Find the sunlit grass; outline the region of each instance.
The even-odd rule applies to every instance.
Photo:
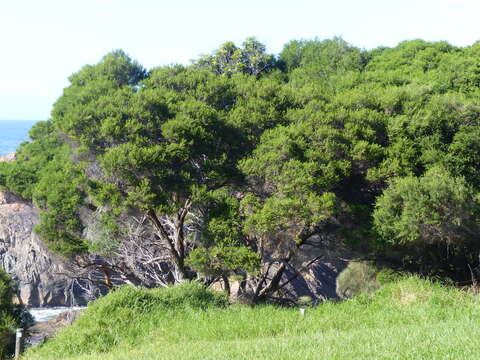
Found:
[[[132,289],[112,294],[92,305],[77,323],[43,346],[27,354],[28,359],[255,359],[471,359],[480,357],[480,347],[476,345],[480,335],[480,301],[469,294],[413,277],[410,277],[384,286],[372,295],[365,295],[339,303],[328,302],[307,310],[305,318],[300,316],[297,308],[281,308],[269,305],[253,307],[235,305],[227,307],[221,306],[221,300],[209,305],[207,300],[201,307],[195,301],[185,304],[180,301],[174,306],[167,307],[144,296],[138,296],[139,291]]]

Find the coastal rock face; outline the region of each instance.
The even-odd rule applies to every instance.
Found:
[[[15,160],[16,156],[15,152],[7,155],[0,155],[0,162],[10,162],[14,160]]]
[[[83,310],[76,310],[72,311],[63,312],[53,319],[45,321],[38,322],[26,330],[26,342],[27,346],[34,346],[42,344],[46,340],[50,339],[54,337],[58,331],[65,327],[71,325],[82,314]]]
[[[34,232],[33,228],[38,222],[38,212],[31,203],[8,191],[0,191],[0,267],[4,268],[11,275],[18,285],[18,301],[26,305],[34,307],[82,305],[86,303],[89,297],[79,284],[63,275],[66,264],[63,260],[48,251]]]
[[[315,301],[331,300],[338,299],[337,288],[337,279],[339,274],[347,265],[346,259],[352,256],[349,250],[343,247],[337,239],[335,234],[326,232],[321,235],[314,235],[309,238],[308,243],[297,255],[296,269],[300,269],[300,273],[295,273],[291,269],[287,269],[286,274],[287,279],[293,278],[294,279],[290,285],[286,287],[286,297],[290,296],[295,299],[305,297],[310,298]]]

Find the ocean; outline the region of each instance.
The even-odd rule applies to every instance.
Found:
[[[76,306],[78,307],[63,307],[41,308],[33,308],[29,309],[29,311],[32,315],[33,316],[35,321],[37,322],[41,322],[53,319],[54,318],[60,314],[64,312],[66,312],[85,309],[85,307],[80,307]]]
[[[0,120],[0,156],[9,154],[15,151],[18,146],[24,141],[28,140],[28,130],[38,121],[27,121],[5,120]]]

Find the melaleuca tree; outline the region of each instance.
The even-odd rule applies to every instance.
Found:
[[[17,150],[15,162],[2,164],[0,172],[3,176],[3,185],[10,190],[33,202],[40,210],[40,223],[35,229],[51,250],[68,256],[86,251],[87,245],[82,238],[83,227],[79,217],[79,208],[83,204],[84,196],[81,190],[82,176],[71,161],[71,148],[58,134],[50,121],[43,121],[35,124],[31,129],[29,135],[31,140],[22,144]]]
[[[290,80],[295,83],[302,83],[323,82],[328,83],[328,88],[336,87],[335,83],[331,83],[329,80],[332,76],[354,72],[358,72],[362,70],[368,61],[366,54],[359,49],[352,46],[339,37],[321,41],[317,39],[313,40],[292,41],[286,45],[280,54],[279,58],[279,62],[288,73]]]
[[[240,177],[235,164],[241,155],[236,144],[241,137],[236,129],[225,122],[223,112],[215,102],[215,94],[205,100],[204,93],[198,93],[196,87],[208,88],[211,78],[191,71],[186,74],[172,74],[176,78],[160,83],[153,78],[139,87],[123,70],[132,68],[124,65],[132,60],[124,57],[113,57],[114,63],[110,65],[111,57],[107,56],[97,67],[87,67],[72,77],[74,81],[57,103],[53,112],[53,122],[72,139],[80,143],[81,149],[99,168],[99,173],[91,180],[96,193],[92,198],[98,201],[98,206],[110,206],[114,212],[122,212],[131,209],[146,215],[155,229],[159,245],[167,252],[175,281],[180,281],[189,275],[185,262],[190,247],[185,228],[190,215],[198,211],[203,195],[228,185]],[[180,91],[172,85],[181,81],[187,84],[185,90]],[[213,91],[223,91],[224,87],[216,87],[216,81],[211,87]],[[80,87],[76,79],[87,79]],[[88,134],[82,130],[88,126]],[[195,94],[203,95],[200,100]]]
[[[54,133],[51,122],[43,121],[35,124],[29,132],[30,142],[25,142],[16,150],[16,161],[9,163],[2,163],[2,169],[0,169],[2,185],[22,196],[31,199],[35,190],[36,183],[40,180],[42,170],[62,151],[63,141]]]
[[[238,75],[232,78],[231,80],[235,87],[236,96],[234,105],[228,113],[227,118],[228,123],[237,128],[244,138],[243,149],[243,153],[249,153],[258,143],[263,132],[281,125],[285,125],[289,122],[286,116],[288,110],[294,106],[294,102],[293,95],[285,85],[283,81],[270,74],[259,79],[249,76]]]
[[[84,226],[80,217],[80,208],[85,205],[85,194],[82,189],[85,179],[76,166],[68,159],[60,156],[49,162],[42,172],[32,197],[34,204],[42,210],[39,215],[40,220],[39,224],[35,227],[35,231],[48,246],[54,252],[70,257],[84,253],[88,251],[88,244],[83,237]]]
[[[480,169],[480,126],[464,126],[456,133],[452,142],[448,148],[448,152],[445,161],[450,171],[457,176],[463,176],[469,184],[473,185],[477,191],[480,190],[480,180],[478,176]]]
[[[120,50],[109,54],[97,65],[89,65],[70,77],[71,83],[53,109],[53,120],[35,127],[32,143],[20,146],[17,162],[0,165],[0,185],[34,200],[41,210],[39,232],[57,251],[72,253],[109,250],[118,255],[118,244],[124,245],[148,233],[148,248],[163,249],[177,278],[193,276],[192,268],[206,276],[227,278],[233,274],[247,275],[257,286],[258,298],[282,285],[279,278],[272,279],[265,271],[273,262],[278,270],[293,265],[289,253],[294,257],[303,240],[332,226],[340,238],[365,245],[371,238],[373,205],[385,188],[402,181],[421,184],[431,169],[443,167],[451,180],[473,197],[480,186],[476,175],[478,171],[478,44],[460,49],[443,42],[434,43],[418,40],[404,42],[395,47],[363,51],[338,38],[327,40],[301,40],[288,43],[276,61],[256,39],[247,39],[241,47],[229,42],[189,66],[178,65],[155,68],[148,72]],[[97,240],[83,241],[84,232],[90,232],[79,220],[79,206],[101,216]],[[166,258],[153,250],[142,262],[149,265]],[[128,217],[139,221],[132,224],[143,229],[133,236],[129,229]],[[266,244],[279,250],[273,258],[264,251]],[[425,233],[422,239],[438,243],[435,233]],[[439,220],[437,225],[449,227],[448,220]],[[395,248],[400,245],[384,241],[385,245]],[[420,221],[430,215],[421,213]]]
[[[449,54],[457,51],[458,49],[444,41],[436,42],[429,42],[419,39],[415,40],[403,41],[393,48],[382,49],[381,54],[377,52],[377,56],[373,56],[367,67],[368,70],[377,71],[388,71],[392,70],[397,71],[399,70],[403,72],[417,75],[434,69],[439,66],[443,58]]]
[[[106,100],[111,97],[115,98],[117,107],[121,107],[129,93],[134,91],[141,80],[146,77],[146,70],[136,62],[131,60],[123,51],[117,50],[105,56],[98,65],[86,65],[78,72],[69,77],[70,84],[55,104],[52,111],[52,118],[56,127],[63,132],[68,133],[71,138],[82,143],[86,143],[90,146],[105,146],[102,136],[112,129],[106,129],[102,132],[100,127],[100,122],[95,118],[99,116],[110,117],[112,122],[118,119],[119,114],[109,114],[115,104]]]
[[[350,113],[326,107],[320,112],[316,103],[303,109],[290,113],[289,118],[294,122],[288,126],[280,126],[264,133],[260,143],[251,156],[242,163],[242,168],[250,180],[250,192],[243,200],[243,210],[246,216],[244,228],[245,233],[257,244],[257,249],[264,265],[262,275],[257,278],[254,293],[257,298],[268,296],[287,283],[282,278],[287,269],[298,268],[295,264],[295,258],[301,249],[311,244],[312,237],[327,232],[327,228],[337,227],[338,223],[337,218],[351,206],[368,203],[369,196],[354,196],[350,190],[351,187],[361,188],[366,181],[367,170],[377,164],[381,155],[377,142],[376,133],[371,126],[377,119],[374,114],[370,115],[372,124],[368,124],[369,112]],[[275,273],[266,275],[273,268],[274,263],[276,267]],[[264,281],[269,277],[273,281]]]
[[[263,135],[261,145],[254,151],[253,156],[242,163],[242,168],[252,181],[252,191],[243,200],[242,205],[246,216],[244,231],[255,245],[263,265],[261,273],[252,280],[254,301],[265,299],[281,287],[280,283],[297,249],[316,231],[319,224],[333,216],[336,205],[336,195],[330,191],[332,183],[336,181],[337,176],[348,170],[350,164],[342,158],[344,143],[335,132],[325,128],[316,129],[314,138],[309,137],[311,127],[298,125],[287,128],[280,127]],[[317,145],[319,151],[312,151]],[[310,140],[316,141],[311,147]],[[340,154],[338,160],[333,158]]]

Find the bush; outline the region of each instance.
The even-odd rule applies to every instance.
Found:
[[[339,275],[337,279],[337,295],[342,298],[349,298],[365,293],[373,292],[379,288],[379,284],[376,278],[376,268],[365,262],[350,262],[346,269],[343,270]]]
[[[211,307],[223,306],[227,304],[226,298],[223,294],[211,292],[198,282],[186,282],[179,285],[166,288],[148,289],[129,286],[122,286],[112,293],[93,303],[89,311],[106,313],[123,308],[142,313],[153,309],[160,310],[175,310],[188,308],[191,309],[205,309]]]
[[[14,291],[13,284],[11,278],[4,270],[0,269],[0,359],[7,354],[12,336],[12,329],[18,324],[18,320],[16,317],[16,308],[12,302]]]
[[[470,273],[467,264],[473,264],[478,263],[478,253],[480,246],[477,235],[480,230],[480,201],[475,189],[467,183],[463,177],[453,177],[443,167],[433,167],[420,177],[411,176],[395,179],[377,200],[373,215],[374,229],[377,233],[380,247],[396,251],[403,264],[410,264],[410,269],[429,275],[449,275],[463,280]]]

